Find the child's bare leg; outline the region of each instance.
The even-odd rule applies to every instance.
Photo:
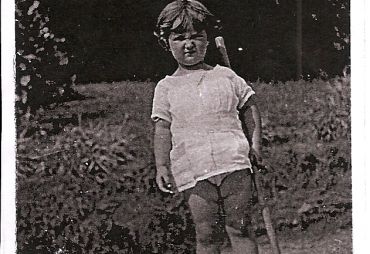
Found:
[[[222,254],[232,253],[237,254],[257,254],[258,252],[258,247],[254,239],[246,236],[241,233],[240,230],[236,229],[235,228],[230,226],[226,226],[226,229],[228,233],[232,246],[231,248],[225,249],[225,251],[221,251]]]
[[[221,186],[222,194],[224,198],[224,207],[226,215],[226,228],[231,244],[231,249],[229,248],[224,249],[221,253],[254,254],[258,254],[258,247],[255,240],[254,235],[251,229],[250,220],[247,214],[250,210],[250,201],[252,197],[252,191],[253,191],[251,178],[248,171],[244,170],[242,171],[238,171],[226,177]]]
[[[212,186],[209,182],[205,181],[200,181],[194,188],[185,191],[185,196],[188,202],[192,216],[195,225],[196,237],[196,254],[220,254],[220,246],[223,240],[217,229],[218,216],[217,214],[218,210],[218,206],[216,202],[217,198],[217,193],[214,186]]]

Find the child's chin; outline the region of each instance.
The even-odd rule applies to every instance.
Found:
[[[190,67],[194,66],[203,62],[203,60],[196,60],[192,61],[184,61],[182,64],[183,66]]]

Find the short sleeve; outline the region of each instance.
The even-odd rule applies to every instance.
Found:
[[[233,81],[235,85],[236,94],[239,100],[237,107],[239,109],[241,109],[251,96],[255,93],[252,88],[248,85],[244,79],[239,76],[235,74],[235,76],[233,79]]]
[[[166,121],[170,122],[172,121],[170,111],[170,105],[168,99],[168,89],[164,84],[163,82],[159,82],[155,89],[153,101],[153,105],[152,110],[151,119],[156,122],[160,119],[166,120]]]

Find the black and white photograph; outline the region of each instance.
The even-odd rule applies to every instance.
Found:
[[[355,113],[365,116],[364,97],[354,102],[353,85],[358,91],[365,87],[361,78],[353,79],[353,75],[365,70],[365,64],[354,65],[352,51],[357,45],[354,39],[352,0],[267,0],[263,1],[217,0],[14,0],[12,14],[14,29],[12,66],[2,60],[2,112],[8,111],[3,102],[10,102],[14,123],[6,122],[12,131],[4,132],[4,119],[2,126],[1,245],[5,254],[8,243],[5,234],[13,234],[14,254],[106,254],[110,253],[135,254],[330,254],[367,253],[354,250],[354,230],[357,225],[370,226],[368,221],[360,219],[368,203],[362,195],[367,192],[353,178],[366,180],[364,151],[353,146],[370,139],[360,134],[364,129],[364,122],[354,126]],[[14,73],[14,84],[5,83],[4,69]],[[361,203],[359,212],[354,212],[354,201]],[[10,90],[11,96],[4,96],[5,89]],[[13,138],[14,144],[3,144]],[[7,37],[3,25],[2,38]]]

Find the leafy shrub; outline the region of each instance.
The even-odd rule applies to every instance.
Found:
[[[274,207],[276,222],[280,228],[298,226],[305,228],[315,222],[329,222],[335,220],[338,226],[348,226],[351,222],[351,210],[350,117],[350,88],[349,77],[342,77],[325,82],[320,80],[282,83],[272,85],[260,84],[255,85],[257,93],[273,101],[269,103],[261,103],[264,126],[263,127],[263,138],[265,158],[270,166],[269,172],[265,177],[265,187],[275,202]]]
[[[168,248],[176,249],[175,253],[182,253],[177,246],[171,246],[171,241],[181,245],[183,250],[191,248],[190,241],[184,242],[183,230],[188,230],[189,216],[181,198],[176,201],[169,197],[164,196],[157,190],[153,180],[155,172],[150,152],[142,147],[143,140],[137,140],[136,136],[127,133],[125,123],[120,126],[109,126],[103,123],[96,125],[91,124],[83,127],[68,127],[48,144],[43,144],[41,140],[28,138],[20,139],[18,145],[18,173],[17,206],[18,246],[20,253],[162,253]],[[175,234],[180,235],[176,240]]]
[[[42,106],[60,102],[77,96],[72,88],[77,76],[67,67],[71,59],[66,50],[66,38],[59,38],[53,32],[51,27],[49,26],[50,20],[47,14],[48,8],[39,1],[21,0],[16,0],[16,63],[16,102],[17,114],[21,115],[32,112]]]

